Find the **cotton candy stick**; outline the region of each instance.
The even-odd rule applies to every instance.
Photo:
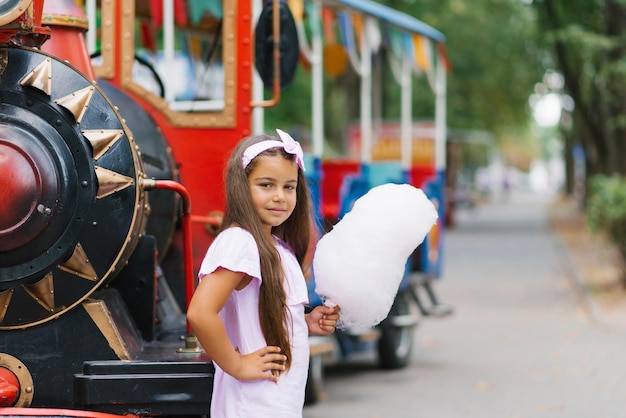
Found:
[[[361,328],[375,326],[387,317],[404,274],[407,258],[424,239],[438,218],[437,210],[421,189],[405,184],[385,184],[373,188],[355,202],[352,209],[326,234],[320,239],[316,247],[313,260],[313,270],[316,286],[315,291],[328,306],[341,306],[340,328]]]

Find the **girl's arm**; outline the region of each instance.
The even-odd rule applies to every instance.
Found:
[[[325,306],[316,306],[311,312],[305,315],[306,322],[307,322],[309,333],[314,334],[328,335],[333,333],[340,317],[339,313],[340,309],[338,306],[333,308]]]
[[[284,371],[284,365],[275,362],[284,362],[286,358],[280,353],[280,347],[268,346],[249,354],[243,355],[236,351],[229,340],[223,323],[218,314],[233,291],[241,285],[245,285],[247,279],[244,273],[218,268],[215,272],[203,277],[190,302],[187,313],[187,317],[190,325],[202,346],[215,363],[227,373],[240,380],[257,380],[262,379],[276,381],[279,376],[265,372],[272,370]]]

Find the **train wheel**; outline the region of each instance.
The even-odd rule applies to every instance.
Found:
[[[379,362],[382,368],[389,369],[395,369],[405,367],[409,362],[412,351],[415,326],[418,325],[411,310],[411,301],[409,295],[402,291],[398,293],[387,318],[380,324],[381,336],[378,342],[378,348]]]
[[[3,174],[0,180],[3,201],[0,207],[0,329],[26,328],[58,317],[79,304],[123,267],[138,241],[139,235],[145,228],[147,202],[142,184],[145,174],[137,147],[125,123],[114,106],[98,86],[69,64],[39,50],[21,47],[0,48],[0,170]]]

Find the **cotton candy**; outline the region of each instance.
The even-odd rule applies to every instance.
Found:
[[[352,210],[319,240],[314,253],[313,268],[317,293],[328,306],[339,305],[341,309],[340,328],[362,328],[374,326],[387,317],[404,274],[407,258],[424,239],[438,218],[437,210],[421,189],[405,184],[385,184],[371,189],[354,203]]]

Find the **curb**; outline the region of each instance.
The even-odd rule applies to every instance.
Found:
[[[599,310],[595,301],[588,291],[583,278],[573,262],[571,255],[561,237],[553,231],[553,236],[555,245],[555,249],[565,276],[569,279],[576,294],[582,308],[586,313],[591,322],[597,325],[603,324]]]

